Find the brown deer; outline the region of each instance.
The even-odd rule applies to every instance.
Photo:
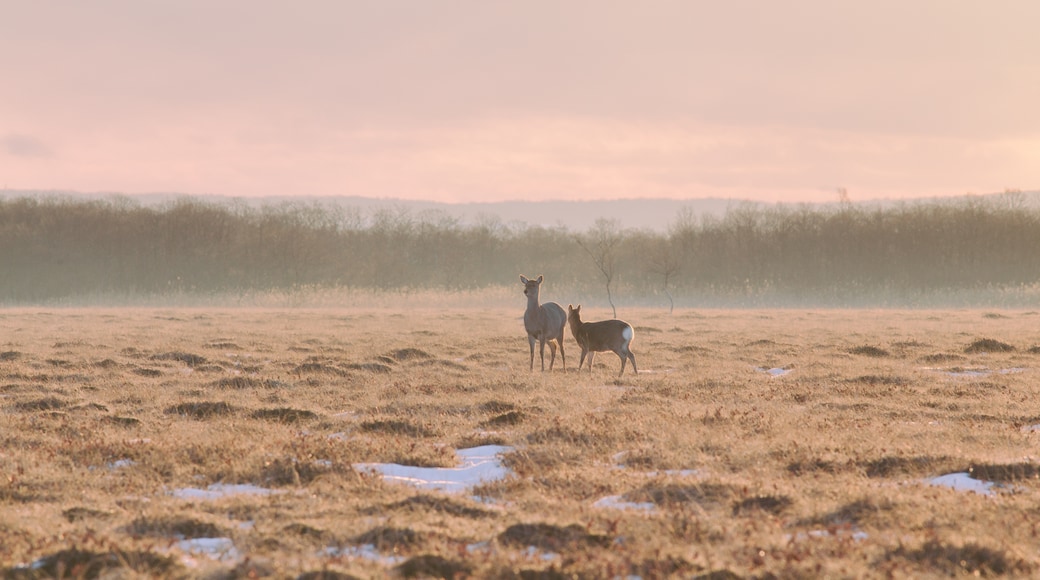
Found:
[[[539,305],[539,288],[544,279],[540,274],[536,280],[530,280],[520,274],[520,280],[525,286],[524,293],[527,297],[527,308],[524,315],[524,322],[528,337],[530,348],[530,370],[533,371],[534,351],[535,340],[539,341],[539,349],[542,371],[545,371],[544,358],[545,342],[549,342],[551,357],[549,369],[552,370],[555,359],[557,346],[559,347],[562,363],[565,371],[564,338],[564,329],[566,325],[567,318],[561,306],[553,301]]]
[[[621,358],[621,370],[618,376],[622,376],[625,369],[627,359],[631,361],[634,373],[638,374],[635,358],[629,347],[634,335],[634,330],[629,323],[615,319],[586,323],[581,321],[580,316],[581,304],[575,307],[568,305],[568,321],[573,337],[581,348],[581,354],[578,371],[580,371],[587,355],[589,359],[589,369],[591,373],[594,354],[597,352],[612,351]]]

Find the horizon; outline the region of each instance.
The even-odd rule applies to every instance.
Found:
[[[9,90],[0,95],[0,184],[4,189],[213,195],[236,198],[283,196],[351,196],[461,204],[489,202],[715,198],[764,203],[828,203],[844,192],[854,202],[948,197],[1040,188],[1040,66],[1034,61],[1040,45],[1030,26],[1040,18],[1040,5],[1018,0],[991,7],[926,0],[911,5],[891,0],[864,6],[805,0],[781,5],[659,1],[630,6],[539,1],[490,5],[462,0],[430,6],[394,1],[374,5],[315,0],[291,7],[269,1],[144,5],[126,0],[101,0],[56,11],[31,3],[11,7],[0,25],[0,59]]]
[[[27,197],[38,199],[104,200],[123,199],[145,206],[161,206],[184,199],[194,200],[220,207],[229,207],[238,203],[255,207],[273,207],[297,201],[328,209],[334,207],[355,211],[360,218],[369,219],[384,211],[404,212],[416,219],[427,219],[422,216],[428,212],[454,220],[463,225],[482,225],[497,217],[500,222],[531,227],[563,227],[574,232],[587,231],[602,219],[614,222],[623,229],[666,231],[684,216],[704,216],[724,217],[731,210],[750,207],[783,209],[807,207],[822,212],[849,202],[856,207],[884,209],[901,205],[957,203],[974,199],[1005,204],[1009,207],[1040,208],[1040,190],[1007,190],[1003,192],[957,196],[867,200],[844,202],[837,198],[819,202],[756,201],[743,199],[707,198],[668,199],[664,198],[630,198],[587,200],[523,200],[458,202],[454,203],[429,200],[351,196],[273,196],[235,197],[215,195],[191,195],[176,193],[128,194],[112,192],[35,191],[0,189],[0,200]]]

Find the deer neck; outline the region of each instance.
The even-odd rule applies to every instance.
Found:
[[[539,305],[539,298],[538,293],[532,293],[527,296],[528,301],[527,306],[527,311],[529,312],[533,311],[537,312]]]

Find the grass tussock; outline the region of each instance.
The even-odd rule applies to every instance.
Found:
[[[577,346],[567,336],[568,370],[529,372],[529,350],[516,310],[408,310],[14,310],[0,317],[0,463],[0,578],[370,578],[374,577],[521,578],[751,578],[1028,576],[1040,570],[1032,522],[1040,492],[1040,463],[1032,461],[1040,436],[1040,386],[1030,353],[1000,346],[1035,342],[1035,317],[1007,311],[996,317],[969,310],[934,312],[626,310],[622,315],[636,327],[640,371],[617,380],[615,363],[575,371]],[[445,481],[464,473],[495,474],[456,493],[410,485],[418,472]],[[934,483],[949,474],[979,485],[979,494]],[[494,461],[475,463],[469,447],[502,446]],[[390,479],[371,465],[410,469]],[[998,336],[1007,341],[971,342],[973,335]]]
[[[964,352],[969,354],[982,353],[1001,353],[1012,352],[1016,350],[1014,346],[998,340],[987,338],[983,338],[974,341],[965,348]]]

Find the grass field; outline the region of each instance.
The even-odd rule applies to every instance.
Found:
[[[0,310],[0,562],[6,577],[190,577],[363,578],[384,576],[530,578],[747,578],[1028,576],[1040,573],[1040,313],[1019,311],[713,310],[626,310],[618,313],[636,328],[632,346],[641,372],[617,378],[618,358],[601,352],[592,373],[575,371],[580,350],[567,331],[567,371],[530,372],[521,298],[514,309],[164,309]],[[399,463],[451,481],[461,460],[455,451],[493,445],[500,454],[492,472],[506,475],[449,492],[384,479],[379,468]],[[584,308],[585,320],[607,318],[610,310]]]

